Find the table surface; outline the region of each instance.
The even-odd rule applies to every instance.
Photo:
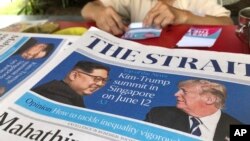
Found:
[[[67,15],[63,16],[57,15],[59,16],[43,15],[32,15],[34,16],[30,15],[32,16],[22,15],[19,16],[15,15],[0,15],[0,28],[3,28],[14,23],[26,21],[38,21],[42,20],[55,21],[61,21],[59,20],[63,21],[65,20],[73,22],[82,21],[83,21],[83,18],[81,16],[77,15]]]
[[[89,28],[90,26],[94,26],[96,25],[92,22],[85,22],[81,16],[67,15],[69,16],[50,16],[44,15],[42,16],[0,16],[0,29],[2,25],[3,26],[9,25],[16,22],[27,21],[45,20],[54,21],[58,23],[59,24],[59,28],[62,29],[70,27],[82,27]],[[215,43],[211,48],[191,48],[194,49],[224,52],[239,53],[250,54],[250,48],[244,43],[239,39],[235,33],[236,26],[234,25],[230,25],[228,26],[219,26],[217,27],[222,27],[222,31],[219,37]],[[188,30],[191,26],[192,25],[176,25],[178,26],[173,26],[163,29],[163,30],[160,37],[158,38],[154,38],[142,40],[136,40],[136,43],[137,42],[148,45],[154,45],[169,48],[175,48],[182,49],[177,47],[176,46],[177,43],[181,38]]]
[[[225,52],[236,53],[240,53],[249,54],[250,52],[250,48],[248,48],[247,44],[243,43],[237,36],[235,32],[237,26],[235,25],[229,25],[225,26],[215,26],[217,27],[221,27],[222,31],[219,37],[213,46],[209,48],[203,48],[205,47],[199,48],[200,47],[192,48],[190,49],[195,49],[213,51]],[[136,43],[137,42],[148,45],[154,45],[169,48],[174,48],[183,49],[181,48],[176,47],[177,43],[188,30],[191,26],[192,25],[176,25],[178,26],[173,26],[163,29],[163,30],[160,37],[158,38],[154,38],[142,40],[136,40]],[[80,21],[82,22],[62,21],[58,21],[60,28],[75,27],[84,27],[88,28],[91,26],[95,26],[95,24],[94,23],[86,22]]]

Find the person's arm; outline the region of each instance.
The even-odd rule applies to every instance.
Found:
[[[161,1],[159,1],[148,13],[143,22],[145,23],[143,24],[147,26],[154,25],[160,27],[164,27],[170,24],[175,24],[173,25],[182,24],[202,25],[228,25],[233,24],[233,22],[230,17],[225,17],[227,16],[222,17],[208,16],[209,15],[201,16],[195,15],[189,11],[178,9],[167,4]]]
[[[184,23],[189,24],[207,25],[233,25],[233,22],[231,18],[226,16],[217,17],[213,16],[206,15],[203,17],[195,15],[188,11],[186,12],[188,12],[186,20]]]
[[[91,20],[96,22],[96,26],[105,31],[113,34],[116,35],[122,34],[126,29],[125,25],[123,24],[121,16],[115,11],[113,7],[109,6],[108,7],[104,6],[102,2],[98,0],[95,1],[87,3],[83,8],[82,7],[81,14],[85,20]]]

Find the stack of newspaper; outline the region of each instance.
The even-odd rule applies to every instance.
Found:
[[[249,100],[250,82],[250,55],[182,49],[170,49],[154,46],[148,46],[115,37],[96,28],[92,28],[81,37],[70,40],[65,36],[17,33],[0,32],[0,103],[1,107],[0,118],[0,139],[12,141],[24,141],[28,140],[43,141],[73,141],[94,140],[122,140],[126,141],[139,140],[166,141],[221,140],[230,140],[229,124],[250,124]],[[200,122],[199,128],[202,135],[193,135],[189,127],[194,124],[187,119],[192,116],[199,118]],[[200,90],[199,96],[191,97],[192,100],[202,101],[193,114],[189,101],[191,96],[196,90]],[[212,106],[217,112],[207,116],[199,115],[199,112],[210,111],[203,108]],[[175,113],[184,117],[174,118]],[[194,82],[197,84],[185,85],[190,82]],[[190,88],[196,86],[194,90]],[[201,85],[201,88],[196,88]]]

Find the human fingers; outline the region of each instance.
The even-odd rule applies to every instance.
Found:
[[[159,27],[164,27],[168,24],[171,24],[173,22],[174,16],[174,15],[171,10],[171,6],[168,5],[161,1],[159,1],[154,8],[151,9],[153,10],[150,10],[146,17],[144,21],[143,21],[145,26],[149,26],[153,25]]]
[[[149,14],[151,12],[155,12],[156,11],[160,8],[163,3],[160,1],[158,1],[154,7],[150,9]]]
[[[153,8],[149,10],[149,11],[145,17],[143,21],[144,26],[151,26],[153,22],[154,17],[158,15],[159,14],[157,9],[160,7],[161,3],[158,2]]]
[[[100,13],[99,17],[95,19],[96,21],[96,25],[101,29],[107,32],[111,33],[115,35],[121,34],[123,32],[120,28],[118,22],[117,24],[116,20],[119,21],[119,16],[116,12],[112,7],[107,7],[103,10],[104,11]]]
[[[164,9],[164,10],[161,11],[159,15],[155,17],[153,21],[153,25],[155,25],[155,26],[163,28],[167,26],[168,25],[173,24],[175,19],[175,15],[169,10]]]
[[[145,17],[143,21],[143,25],[147,27],[148,26],[154,25],[153,24],[155,17],[156,17],[160,14],[159,11],[152,11],[154,12],[149,12],[146,17]]]
[[[117,28],[115,24],[109,24],[113,22],[112,20],[107,20],[107,21],[99,23],[96,23],[97,27],[101,28],[100,29],[105,31],[114,35],[118,35],[123,33],[123,31],[118,28]],[[115,26],[112,26],[113,25]]]
[[[117,22],[112,18],[108,19],[107,20],[107,24],[109,25],[107,25],[109,28],[112,34],[117,35],[122,34],[124,30],[120,28]]]
[[[161,25],[160,23],[161,28],[164,28],[168,26],[169,25],[173,24],[173,21],[167,18],[163,18],[165,19],[161,22]]]
[[[115,35],[117,35],[122,34],[124,30],[124,26],[121,19],[120,15],[115,11],[113,7],[107,7],[105,11],[104,12],[106,16],[107,14],[107,18],[105,20],[105,24],[108,24],[106,25],[105,26],[106,30],[107,30],[111,33]]]
[[[111,30],[108,28],[110,27],[105,24],[101,24],[97,22],[96,21],[96,26],[100,29],[107,32],[111,33]]]
[[[115,21],[117,25],[121,30],[125,31],[126,27],[124,24],[122,19],[120,15],[115,12],[112,14],[112,16]]]
[[[171,9],[171,6],[165,5],[161,5],[161,8],[160,6],[158,12],[160,13],[155,17],[154,17],[153,21],[153,25],[157,26],[158,27],[163,27],[161,28],[165,27],[170,24],[173,24],[175,19],[175,16]]]

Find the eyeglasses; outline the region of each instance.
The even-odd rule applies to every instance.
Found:
[[[103,84],[106,84],[108,80],[109,79],[98,76],[95,76],[81,71],[76,71],[78,72],[86,75],[92,78],[95,83],[97,83],[101,81]]]

